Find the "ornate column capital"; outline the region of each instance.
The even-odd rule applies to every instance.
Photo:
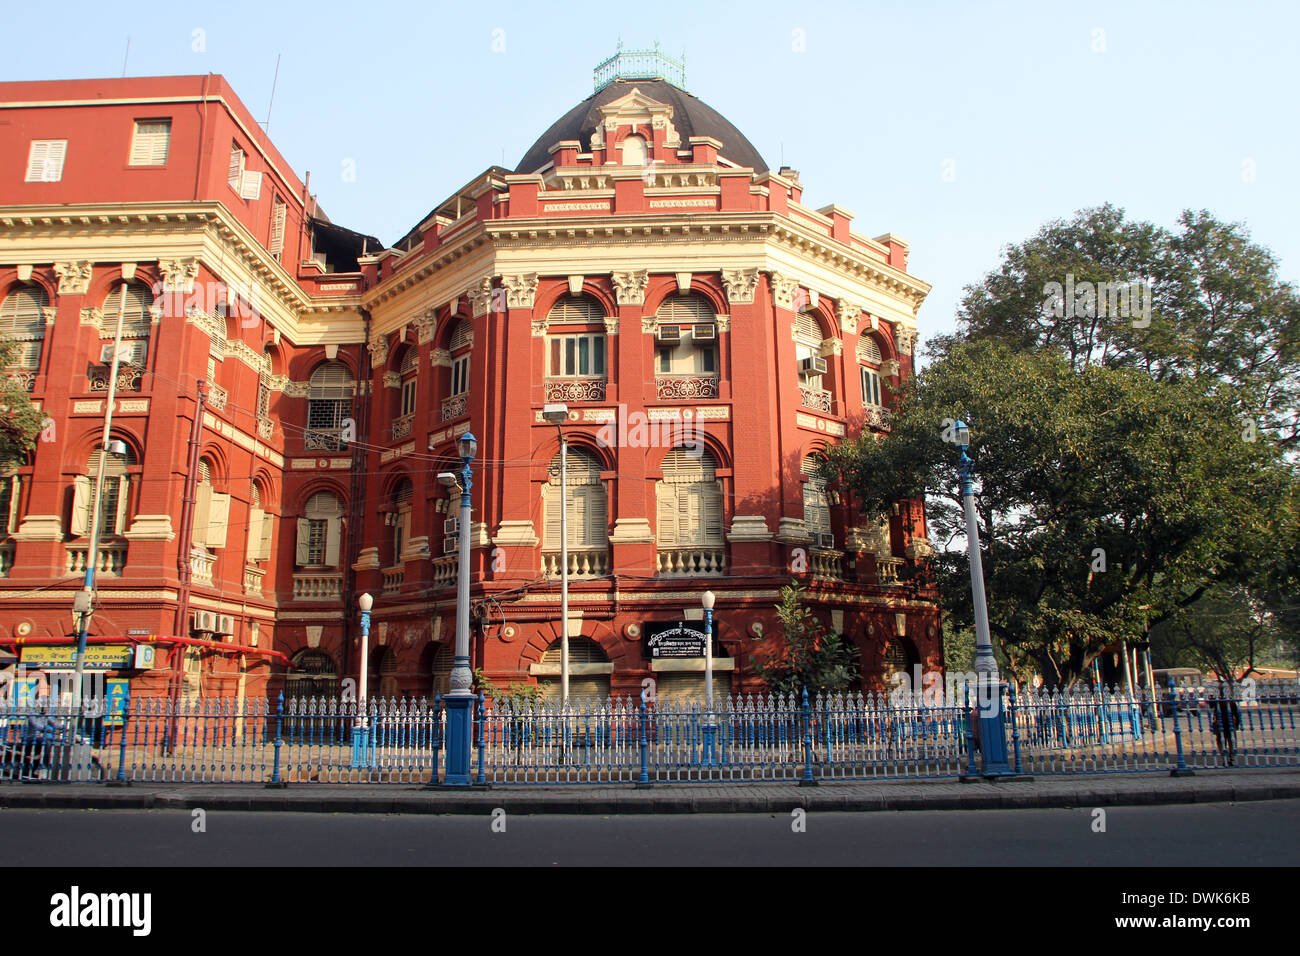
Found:
[[[436,309],[428,308],[413,320],[417,330],[417,342],[422,345],[432,341],[436,324]]]
[[[904,326],[900,323],[895,323],[895,339],[898,350],[901,354],[912,355],[918,336],[916,329],[912,327],[908,327]]]
[[[734,304],[753,304],[759,273],[759,269],[742,269],[722,270],[721,277],[729,303]]]
[[[430,356],[431,366],[435,368],[440,367],[445,367],[450,368],[452,364],[451,354],[447,349],[436,348],[431,351]]]
[[[173,292],[192,293],[199,269],[199,259],[192,258],[160,259],[159,264],[160,270],[163,274],[164,281],[163,285],[164,291]]]
[[[794,310],[794,302],[795,292],[798,286],[797,280],[774,271],[770,275],[771,288],[774,307],[790,310]]]
[[[535,304],[535,297],[539,279],[538,272],[516,275],[502,275],[502,282],[506,292],[506,303],[508,308],[533,308]]]
[[[92,263],[87,260],[54,263],[53,268],[59,280],[57,290],[59,294],[85,294],[88,290],[92,275]]]
[[[836,312],[839,323],[843,332],[851,334],[856,334],[858,326],[858,320],[861,310],[861,306],[840,298],[836,303]]]
[[[493,295],[492,278],[484,277],[468,288],[467,293],[471,302],[471,312],[474,317],[486,315],[492,305]]]
[[[367,345],[371,358],[372,367],[379,367],[385,364],[387,360],[389,349],[386,335],[382,335],[370,341]]]
[[[648,284],[648,270],[636,270],[638,271],[616,272],[612,273],[612,282],[615,288],[617,305],[644,305],[645,290]]]

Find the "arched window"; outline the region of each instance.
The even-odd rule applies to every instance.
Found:
[[[451,334],[449,344],[451,371],[448,395],[442,401],[442,421],[447,422],[463,417],[468,413],[468,395],[470,388],[470,376],[473,339],[472,327],[469,320],[462,318],[456,322]]]
[[[648,156],[648,149],[646,141],[642,136],[633,134],[624,138],[622,142],[622,164],[626,166],[645,166]]]
[[[869,408],[880,408],[884,406],[881,384],[880,366],[884,363],[879,345],[871,335],[863,335],[859,340],[856,352],[859,363],[863,406]]]
[[[613,668],[605,651],[592,639],[576,635],[569,637],[569,700],[596,699],[604,700],[610,693],[610,678]],[[543,654],[540,663],[531,669],[538,680],[538,685],[544,699],[557,700],[561,698],[562,682],[560,673],[562,652],[561,640],[555,639]]]
[[[46,325],[44,311],[50,306],[43,286],[18,286],[11,290],[0,304],[0,341],[12,341],[16,346],[10,360],[11,377],[17,378],[28,391],[33,390],[35,377],[40,367]]]
[[[607,572],[608,530],[607,491],[600,477],[601,466],[598,457],[585,449],[571,448],[567,452],[565,497],[567,510],[567,535],[571,576],[598,576]],[[561,492],[560,459],[558,453],[549,464],[549,482],[543,488],[543,504],[545,512],[544,569],[550,576],[560,574],[559,555],[561,544]]]
[[[348,417],[355,388],[353,377],[347,366],[339,362],[327,362],[317,367],[310,379],[308,391],[308,416],[305,446],[306,450],[340,451],[346,446],[342,436],[344,419]]]
[[[548,313],[547,328],[556,330],[547,336],[547,363],[546,400],[553,402],[602,401],[605,396],[607,373],[607,345],[604,310],[599,302],[589,295],[570,296],[559,299]]]
[[[802,459],[801,472],[805,479],[803,483],[803,500],[805,528],[813,539],[813,548],[830,549],[834,546],[830,517],[829,503],[824,479],[818,477],[817,470],[822,460],[819,456],[811,454]]]
[[[307,502],[302,517],[297,520],[296,564],[301,567],[337,567],[339,563],[343,507],[339,498],[331,492],[317,492]]]
[[[303,649],[292,658],[292,668],[286,678],[286,686],[285,695],[287,699],[330,698],[337,696],[338,680],[335,665],[331,657],[319,651]]]
[[[828,369],[827,360],[820,355],[824,337],[817,316],[808,312],[799,312],[796,317],[794,332],[796,359],[798,367],[801,404],[805,407],[828,413],[833,410],[833,400],[831,392],[823,387],[824,377]]]
[[[196,547],[211,549],[225,547],[230,507],[230,495],[216,492],[213,487],[212,480],[214,470],[210,459],[201,458],[199,464],[192,543]]]
[[[112,339],[115,334],[119,313],[121,317],[121,347],[118,353],[119,379],[117,386],[118,390],[138,390],[142,373],[147,366],[153,317],[152,310],[153,297],[148,287],[142,283],[118,281],[107,295],[102,305],[100,328],[101,339]],[[107,376],[113,357],[113,341],[101,341],[99,358],[101,371],[92,373],[90,391],[107,391]]]
[[[126,531],[130,480],[128,469],[136,464],[133,452],[128,445],[125,456],[107,453],[104,459],[103,496],[98,512],[100,536],[118,536]],[[84,475],[76,477],[74,485],[74,503],[72,515],[71,531],[74,536],[89,536],[96,513],[95,485],[102,451],[96,448],[88,458]]]
[[[404,477],[399,483],[394,491],[389,521],[393,529],[391,565],[398,565],[403,559],[403,550],[409,542],[413,492],[412,482]]]
[[[715,314],[709,300],[697,294],[676,294],[668,297],[656,311],[656,351],[655,368],[660,399],[695,398],[716,398],[718,367]]]
[[[723,522],[722,493],[716,474],[716,461],[708,449],[679,447],[670,451],[663,460],[663,479],[657,483],[657,541],[659,574],[722,573]]]

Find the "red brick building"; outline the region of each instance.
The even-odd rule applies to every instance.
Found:
[[[701,659],[653,656],[650,637],[677,622],[699,627],[701,593],[715,591],[719,684],[737,691],[759,686],[748,670],[752,648],[772,635],[779,587],[799,577],[818,616],[859,646],[867,688],[900,666],[942,664],[934,593],[908,575],[929,552],[920,503],[901,501],[888,523],[870,523],[807,474],[818,450],[861,427],[882,427],[890,388],[911,374],[916,312],[929,286],[907,273],[907,245],[894,235],[860,236],[842,207],[805,208],[797,172],[771,170],[739,130],[684,89],[670,62],[619,56],[601,66],[595,92],[544,132],[514,171],[493,166],[452,194],[393,246],[335,225],[219,76],[0,84],[0,334],[21,340],[18,375],[47,415],[47,429],[27,463],[0,481],[0,648],[65,641],[76,632],[71,605],[87,563],[91,515],[101,515],[94,640],[157,643],[157,669],[133,675],[133,693],[254,694],[269,688],[331,693],[359,668],[358,594],[375,596],[369,667],[374,692],[422,695],[445,686],[454,629],[456,505],[435,474],[456,468],[455,439],[468,429],[477,436],[471,555],[473,660],[496,683],[556,681],[560,607],[558,430],[540,417],[544,403],[567,403],[570,612],[573,692],[635,693],[653,675],[666,693],[700,685]],[[91,499],[119,317],[123,328],[111,426],[126,455],[109,454],[101,508]]]

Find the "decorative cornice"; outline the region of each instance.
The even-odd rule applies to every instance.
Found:
[[[723,269],[721,275],[729,303],[734,304],[753,304],[759,273],[757,268],[752,269]]]
[[[58,277],[58,286],[57,290],[59,294],[84,295],[88,290],[92,275],[92,263],[87,260],[67,262],[56,262],[53,268]]]
[[[648,270],[630,271],[612,273],[612,280],[616,293],[616,301],[619,306],[643,305],[649,274]]]

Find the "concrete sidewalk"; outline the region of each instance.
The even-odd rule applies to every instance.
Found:
[[[245,785],[202,784],[176,785],[139,783],[121,789],[93,783],[60,785],[8,783],[0,785],[0,808],[92,809],[192,809],[242,811],[457,814],[487,814],[497,807],[516,814],[602,814],[787,812],[796,807],[819,811],[848,811],[1053,808],[1230,802],[1300,798],[1300,768],[1200,772],[1194,776],[1174,778],[1165,773],[1040,777],[1030,781],[963,784],[952,780],[827,782],[807,789],[790,782],[666,784],[641,789],[626,785],[501,785],[485,790],[427,790],[414,785],[304,784],[275,789]]]

